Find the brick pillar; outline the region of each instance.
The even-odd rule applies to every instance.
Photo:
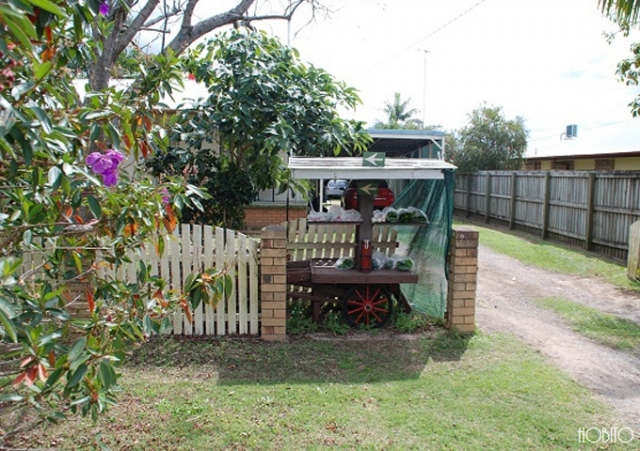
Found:
[[[449,250],[449,271],[446,320],[446,327],[455,329],[461,332],[473,332],[475,328],[475,314],[478,261],[478,246],[479,232],[466,227],[454,227]]]
[[[286,244],[286,232],[283,226],[268,226],[261,231],[261,244],[259,265],[260,277],[261,334],[262,339],[270,341],[282,341],[286,340],[286,258],[287,253]]]

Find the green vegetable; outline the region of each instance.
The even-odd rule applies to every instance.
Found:
[[[397,211],[393,209],[389,209],[386,213],[386,221],[389,222],[393,223],[398,222],[398,216],[399,216]]]
[[[343,257],[338,259],[334,265],[334,268],[341,270],[349,270],[354,268],[355,266],[355,262],[353,258],[351,257]]]
[[[412,210],[413,218],[414,221],[419,222],[429,222],[428,219],[427,215],[422,211],[416,208]]]
[[[397,222],[400,223],[410,223],[414,221],[414,214],[410,211],[406,209],[400,209],[398,212],[398,218]]]
[[[414,266],[414,263],[412,259],[408,257],[406,257],[398,260],[396,264],[396,269],[400,271],[412,271]]]

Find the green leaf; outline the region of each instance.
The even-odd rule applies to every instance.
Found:
[[[33,236],[33,234],[31,230],[29,229],[25,231],[23,235],[23,244],[26,246],[30,246],[32,242]]]
[[[70,377],[66,386],[66,388],[72,388],[78,385],[87,372],[88,370],[88,366],[84,363],[79,367],[78,367],[71,377]]]
[[[47,113],[41,108],[36,106],[32,106],[31,108],[34,113],[38,119],[40,124],[43,128],[46,133],[51,133],[52,129],[52,125],[51,120]]]
[[[8,394],[0,396],[0,402],[18,402],[23,400],[24,398],[21,396],[17,394]]]
[[[85,348],[87,343],[87,337],[81,337],[77,339],[69,350],[68,355],[68,361],[71,362],[75,361],[81,354]]]
[[[65,17],[65,12],[56,5],[48,0],[30,0],[32,4],[52,13],[60,17]]]
[[[17,335],[15,327],[11,319],[7,316],[3,310],[0,310],[0,323],[3,327],[5,332],[14,343],[17,343]]]
[[[53,190],[57,190],[59,188],[61,181],[62,174],[63,174],[61,169],[57,166],[53,166],[49,169],[48,174],[48,183],[51,187]]]
[[[107,390],[111,388],[116,383],[115,372],[111,364],[108,360],[101,360],[99,367],[99,372],[103,387]]]
[[[34,76],[37,82],[41,80],[49,73],[52,68],[52,63],[51,61],[47,61],[43,63],[34,62],[33,64]]]
[[[101,206],[99,202],[93,195],[89,195],[87,199],[88,204],[89,208],[96,219],[100,219],[102,215],[102,210]]]
[[[49,388],[56,384],[61,377],[65,370],[65,368],[64,367],[60,367],[51,373],[47,379],[45,383],[45,387]]]
[[[90,396],[86,396],[74,400],[69,404],[73,406],[83,404],[88,402],[92,399],[91,398]]]
[[[36,37],[35,29],[25,16],[24,20],[19,20],[17,17],[4,23],[16,39],[18,39],[23,46],[27,49],[32,48],[31,41],[32,37],[34,40]]]
[[[32,81],[28,81],[28,82],[18,84],[12,89],[11,94],[12,95],[14,99],[18,100],[21,96],[32,89],[35,85],[36,84]]]

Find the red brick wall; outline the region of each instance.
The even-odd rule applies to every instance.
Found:
[[[262,205],[252,205],[245,208],[245,221],[247,229],[261,229],[266,226],[279,224],[287,220],[287,212],[286,206]],[[288,219],[293,220],[306,217],[307,213],[306,206],[294,205],[296,206],[289,206]]]

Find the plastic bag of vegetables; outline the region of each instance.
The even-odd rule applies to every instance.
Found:
[[[408,209],[411,213],[413,217],[412,220],[415,222],[429,223],[428,217],[427,216],[423,211],[415,207],[409,207]]]
[[[384,269],[386,264],[387,258],[385,254],[380,251],[375,251],[372,256],[372,266],[374,270]]]
[[[404,224],[414,222],[414,215],[412,211],[408,209],[402,208],[398,210],[398,217],[397,221],[398,223],[402,223]]]
[[[398,222],[398,211],[395,209],[391,207],[386,207],[383,211],[383,212],[385,216],[386,222],[394,223]]]
[[[414,268],[414,264],[413,260],[409,257],[401,257],[396,260],[395,268],[399,271],[412,271]]]
[[[349,270],[354,268],[355,266],[355,262],[353,258],[351,257],[342,257],[338,259],[334,265],[334,269],[335,268],[339,270]]]

